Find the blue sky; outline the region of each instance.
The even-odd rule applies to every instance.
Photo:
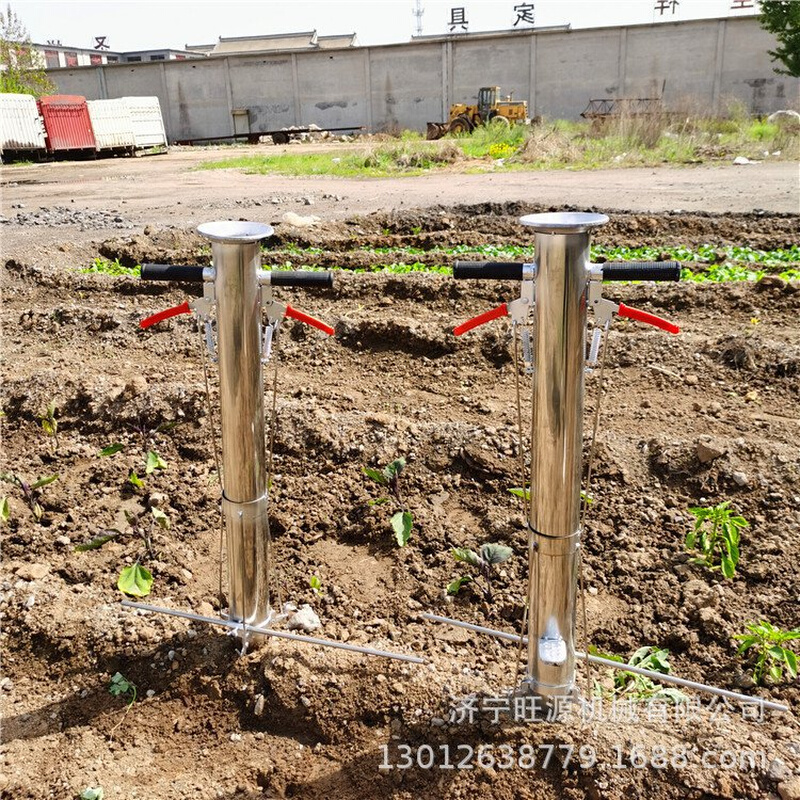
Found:
[[[93,48],[96,36],[104,36],[113,50],[150,49],[216,42],[219,36],[226,37],[317,30],[320,36],[355,32],[361,45],[408,41],[415,31],[414,0],[263,0],[259,2],[183,0],[120,2],[82,2],[70,0],[9,0],[13,12],[19,16],[34,42],[43,43],[50,39],[59,40],[66,46]],[[532,6],[536,26],[571,24],[573,28],[639,23],[668,22],[699,18],[753,15],[758,9],[735,7],[756,2],[753,0],[581,0],[422,0],[423,34],[447,34],[453,9],[463,8],[469,33],[512,28],[518,15],[514,6]]]

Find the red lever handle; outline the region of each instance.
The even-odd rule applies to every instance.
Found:
[[[618,312],[619,316],[633,319],[648,324],[652,325],[673,334],[677,334],[681,331],[678,326],[664,319],[652,314],[634,308],[628,307],[620,302]]]
[[[453,329],[454,335],[458,336],[497,318],[508,315],[507,303],[504,303],[499,306],[470,319]]]
[[[321,321],[307,314],[296,309],[289,305],[286,306],[285,316],[304,323],[319,329],[328,335],[334,335],[335,331],[332,327]]]
[[[140,321],[139,325],[143,330],[155,324],[171,317],[186,313],[191,313],[191,309],[188,300],[181,305],[166,309]]]

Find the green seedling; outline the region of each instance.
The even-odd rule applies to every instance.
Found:
[[[54,402],[50,402],[45,410],[39,417],[41,427],[45,434],[54,438],[56,449],[59,449],[58,430],[58,423],[55,417],[56,408]]]
[[[634,673],[615,669],[612,673],[612,684],[610,688],[597,681],[594,682],[594,691],[597,696],[623,697],[633,700],[642,700],[657,699],[677,703],[685,702],[687,698],[685,694],[674,688],[660,686],[648,677]],[[589,646],[589,653],[605,659],[663,674],[669,674],[671,669],[669,661],[669,650],[646,645],[636,650],[627,663],[621,656],[602,652],[594,646]]]
[[[324,594],[324,590],[320,578],[316,575],[312,575],[309,579],[309,583],[310,587],[315,595],[320,597]]]
[[[36,521],[40,521],[44,513],[44,511],[39,501],[41,497],[41,490],[58,479],[58,474],[40,478],[31,484],[14,473],[4,473],[0,475],[0,480],[13,484],[19,487],[23,495],[25,501],[29,507]],[[7,501],[6,502],[6,512],[8,512]]]
[[[137,689],[134,683],[125,678],[121,673],[117,672],[112,677],[109,686],[109,693],[113,696],[117,697],[121,696],[130,698],[128,704],[130,706],[135,702],[137,695]]]
[[[390,491],[395,505],[398,509],[391,517],[390,522],[398,546],[402,547],[406,545],[410,538],[413,527],[413,517],[407,508],[402,495],[400,481],[400,476],[406,464],[405,459],[401,457],[390,462],[382,471],[366,466],[362,470],[365,475],[380,485],[387,487]],[[390,502],[390,498],[382,497],[368,502],[372,505],[379,505]]]
[[[767,678],[774,682],[780,682],[783,677],[784,668],[790,678],[795,679],[798,674],[798,654],[782,645],[786,642],[800,639],[800,628],[785,631],[764,620],[756,623],[748,623],[746,626],[748,633],[735,635],[734,638],[740,642],[737,655],[743,655],[752,649],[750,656],[754,661],[752,676],[756,684],[764,684]]]
[[[712,570],[721,569],[723,576],[727,579],[733,578],[740,555],[740,530],[750,525],[744,518],[735,514],[729,507],[729,501],[723,501],[715,506],[690,508],[689,512],[695,517],[694,529],[686,536],[685,545],[687,551],[696,551],[701,554],[690,562],[705,566]]]
[[[144,597],[149,594],[154,580],[151,572],[141,564],[142,558],[151,558],[155,556],[152,539],[156,526],[167,531],[170,527],[170,521],[166,513],[156,507],[151,507],[148,512],[137,515],[125,510],[125,515],[130,529],[126,532],[115,528],[106,529],[90,540],[75,547],[75,552],[83,552],[98,549],[110,541],[120,538],[131,538],[140,539],[144,546],[144,552],[139,554],[134,564],[123,568],[118,577],[117,588],[125,594],[137,597]]]
[[[103,787],[86,787],[81,793],[78,800],[104,800],[105,795]]]
[[[127,715],[134,703],[137,697],[137,688],[135,684],[127,679],[121,673],[117,672],[112,677],[109,686],[109,693],[115,697],[120,697],[129,698],[125,710],[120,719],[112,729],[109,734],[111,738],[124,721]]]
[[[145,469],[145,473],[148,475],[153,473],[157,469],[163,470],[167,468],[167,463],[161,458],[159,454],[152,450],[148,451]]]
[[[127,481],[135,487],[140,489],[145,486],[144,481],[140,478],[135,470],[131,470]]]
[[[476,573],[472,575],[462,575],[447,585],[447,595],[456,596],[465,584],[473,584],[481,590],[486,600],[491,603],[493,601],[492,584],[495,566],[506,561],[512,557],[514,551],[510,547],[496,543],[486,543],[481,546],[477,552],[469,548],[457,547],[452,548],[451,552],[456,562],[468,564],[476,569]]]
[[[8,499],[5,495],[0,498],[0,522],[7,523],[10,517],[10,509]]]
[[[120,451],[124,449],[124,445],[118,442],[116,442],[99,451],[99,457],[107,457],[115,454]]]
[[[154,579],[152,573],[137,561],[132,565],[122,569],[118,578],[117,587],[124,594],[136,597],[146,597],[150,593]]]

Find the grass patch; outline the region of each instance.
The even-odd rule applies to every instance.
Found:
[[[701,115],[677,112],[663,112],[645,116],[619,115],[597,122],[554,121],[534,126],[483,126],[468,134],[460,134],[432,142],[424,141],[418,133],[406,131],[394,140],[376,139],[372,143],[314,153],[281,153],[265,156],[246,155],[203,163],[196,169],[239,169],[248,174],[268,174],[352,177],[370,177],[411,176],[455,165],[463,172],[506,170],[578,169],[696,163],[707,161],[732,161],[735,156],[744,156],[753,160],[778,157],[787,160],[800,159],[800,137],[762,120],[749,117],[737,106],[727,116],[711,118]]]

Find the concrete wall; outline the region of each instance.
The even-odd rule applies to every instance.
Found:
[[[160,98],[169,140],[231,135],[233,131],[232,109],[249,108],[251,130],[275,130],[286,126],[316,124],[322,127],[366,126],[369,130],[425,129],[426,121],[443,121],[452,102],[474,102],[480,86],[500,85],[503,93],[513,92],[515,99],[528,99],[531,116],[577,119],[591,98],[664,96],[667,107],[674,107],[690,98],[701,108],[719,112],[734,97],[758,114],[800,105],[800,80],[775,73],[768,51],[776,46],[773,37],[762,29],[753,17],[566,31],[519,32],[451,37],[378,47],[241,55],[201,60],[112,65],[49,71],[60,92],[85,95],[88,99],[134,95],[156,95]]]

